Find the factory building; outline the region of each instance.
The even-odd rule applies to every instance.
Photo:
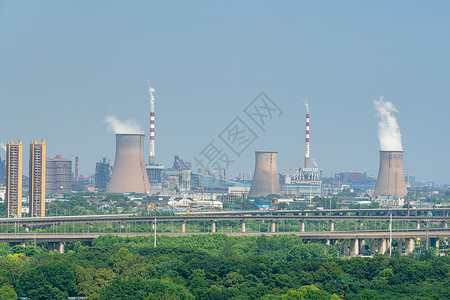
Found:
[[[30,145],[29,177],[29,209],[31,217],[45,217],[45,202],[46,180],[46,148],[45,139],[40,143],[33,141]]]
[[[147,173],[151,187],[160,187],[161,185],[163,175],[164,167],[165,166],[154,164],[152,165],[147,165],[146,168]]]
[[[46,195],[55,194],[60,194],[71,193],[73,181],[72,180],[72,161],[64,158],[60,155],[58,155],[54,158],[47,158],[46,163]]]
[[[110,181],[111,177],[111,165],[109,160],[107,161],[105,157],[103,159],[96,163],[95,174],[95,188],[98,189],[106,189]]]
[[[22,142],[20,139],[19,142],[16,144],[10,141],[6,147],[6,192],[5,196],[6,204],[6,217],[10,218],[13,217],[22,217],[22,157],[23,147]]]
[[[290,196],[301,196],[305,198],[309,198],[311,199],[315,197],[322,197],[322,181],[290,181],[292,182],[282,185],[282,194]]]

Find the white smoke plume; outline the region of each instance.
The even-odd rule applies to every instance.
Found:
[[[151,112],[155,112],[155,99],[153,94],[155,91],[155,89],[151,87],[149,87],[150,102],[151,106]]]
[[[135,120],[128,120],[124,122],[120,121],[116,117],[112,116],[107,116],[109,117],[105,117],[105,119],[108,125],[108,129],[112,131],[116,134],[143,134],[144,132],[141,127],[137,124]]]
[[[309,106],[307,98],[306,100],[305,98],[304,102],[306,110],[306,114],[309,114]]]
[[[1,144],[0,142],[0,146],[3,150],[4,151],[6,152],[6,145],[2,142]]]
[[[385,98],[381,96],[379,100],[374,100],[374,105],[377,112],[377,116],[379,117],[378,128],[378,134],[380,145],[380,151],[403,151],[400,129],[394,114],[399,112],[392,103],[383,99]]]

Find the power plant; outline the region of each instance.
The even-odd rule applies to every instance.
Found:
[[[404,198],[407,194],[407,190],[403,170],[403,151],[380,151],[380,164],[378,177],[376,185],[374,192],[374,196],[394,196],[398,198]]]
[[[110,183],[107,189],[107,193],[121,193],[132,192],[145,194],[150,192],[150,186],[146,170],[144,156],[144,134],[116,134],[116,153],[114,167]]]
[[[382,196],[391,196],[403,199],[407,194],[406,186],[403,169],[403,146],[402,148],[400,129],[396,119],[394,113],[398,112],[392,103],[381,98],[379,100],[375,100],[374,103],[378,115],[380,119],[378,126],[378,135],[380,143],[380,161],[379,174],[373,196],[377,197]]]
[[[258,197],[264,197],[270,194],[281,194],[281,187],[279,181],[277,169],[277,152],[273,152],[255,151],[255,168],[254,175],[249,194],[249,196]]]

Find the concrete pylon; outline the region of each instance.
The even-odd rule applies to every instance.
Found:
[[[107,189],[107,193],[120,193],[133,192],[143,194],[150,192],[150,186],[146,170],[144,156],[144,134],[116,134],[116,152],[114,168],[110,183]]]
[[[359,255],[359,239],[357,238],[353,239],[351,239],[350,246],[350,256],[355,256]]]
[[[413,254],[415,250],[415,240],[412,238],[406,238],[405,241],[405,253],[408,254]]]
[[[387,250],[387,239],[383,238],[382,238],[378,240],[378,254],[385,254]]]
[[[365,253],[365,239],[360,239],[359,242],[359,253],[364,255]]]
[[[281,194],[281,187],[279,181],[277,169],[277,152],[255,151],[255,170],[253,179],[249,194],[249,196],[256,197],[264,197],[270,194]]]
[[[374,192],[374,196],[394,196],[399,198],[403,198],[407,195],[407,191],[404,177],[403,172],[403,151],[380,151],[380,164],[378,177],[376,185]]]

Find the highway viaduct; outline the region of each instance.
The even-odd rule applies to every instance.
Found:
[[[60,252],[64,252],[64,243],[77,241],[84,242],[91,242],[94,238],[106,234],[113,234],[121,236],[151,235],[155,232],[126,232],[130,224],[151,224],[153,231],[157,224],[168,222],[180,224],[178,233],[161,231],[157,233],[176,236],[192,234],[202,234],[206,232],[187,232],[186,223],[202,222],[210,227],[209,233],[218,233],[217,226],[220,222],[229,221],[240,223],[240,230],[233,232],[225,232],[222,226],[222,233],[230,235],[253,235],[294,234],[306,240],[320,240],[327,244],[338,245],[342,240],[342,253],[354,256],[365,252],[366,242],[370,244],[370,253],[385,253],[391,246],[394,239],[398,251],[405,253],[414,253],[416,242],[421,239],[432,240],[435,244],[439,244],[439,239],[447,239],[449,235],[448,224],[450,220],[449,209],[428,209],[414,210],[398,209],[394,210],[378,209],[363,209],[361,210],[265,211],[209,212],[190,214],[180,214],[168,216],[140,216],[123,214],[113,215],[63,216],[35,218],[6,218],[0,219],[0,231],[11,232],[11,227],[15,227],[13,233],[0,233],[0,241],[12,243],[24,244],[31,241],[38,242],[55,243]],[[99,223],[115,223],[118,231],[109,233],[101,232],[89,232],[92,225]],[[267,232],[248,232],[246,225],[248,221],[258,221],[268,225]],[[355,231],[339,231],[334,229],[337,221],[355,221]],[[286,221],[298,224],[298,231],[282,230],[276,225]],[[364,229],[364,223],[373,221],[386,226],[381,226],[379,230],[370,230]],[[65,227],[70,224],[75,228],[75,224],[83,224],[83,232],[67,232]],[[392,228],[395,222],[415,223],[414,229],[408,228]],[[306,226],[318,222],[324,222],[327,228],[318,231],[316,226]],[[55,233],[39,233],[39,229],[50,227],[56,228]]]
[[[450,235],[450,229],[438,229],[427,229],[367,231],[331,231],[309,232],[224,232],[223,234],[235,236],[275,235],[284,234],[293,234],[309,241],[322,241],[324,244],[338,246],[340,241],[342,241],[341,250],[344,255],[356,256],[362,254],[384,254],[388,251],[390,247],[394,248],[392,241],[396,240],[396,250],[401,253],[411,254],[415,252],[416,241],[420,239],[433,240],[434,246],[439,247],[439,239],[447,239]],[[65,242],[84,242],[89,243],[101,236],[111,234],[124,237],[143,236],[154,236],[155,233],[148,232],[108,233],[45,233],[29,232],[27,233],[2,233],[0,236],[0,242],[7,242],[13,244],[20,244],[24,246],[28,243],[39,243],[43,242],[48,243],[53,248],[54,243],[59,252],[63,254]],[[181,236],[206,233],[182,233],[161,232],[156,235]],[[370,243],[370,253],[366,253],[366,242]],[[405,244],[403,249],[403,241]]]

